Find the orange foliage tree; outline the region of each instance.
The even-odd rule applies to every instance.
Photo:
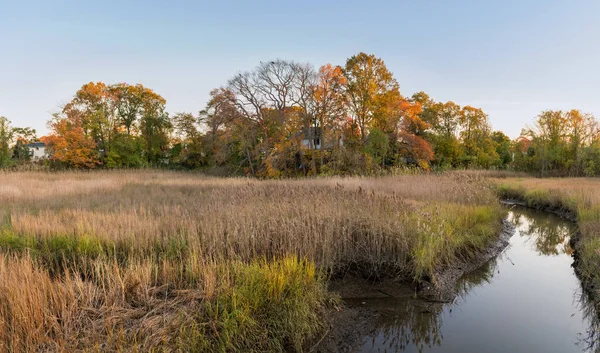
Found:
[[[432,126],[421,118],[422,108],[421,104],[417,102],[412,103],[407,100],[403,100],[400,105],[400,109],[402,113],[402,118],[401,129],[399,135],[399,140],[401,143],[401,153],[405,158],[410,159],[422,168],[428,169],[430,163],[434,158],[434,152],[428,141],[423,138],[426,131]]]
[[[49,122],[49,127],[52,133],[50,135],[40,138],[48,147],[52,160],[70,167],[79,168],[94,168],[100,164],[95,142],[91,137],[86,135],[79,119],[75,116],[71,116],[61,117],[55,114],[55,119]]]

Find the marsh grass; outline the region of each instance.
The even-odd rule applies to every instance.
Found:
[[[93,280],[84,280],[74,271],[66,271],[60,280],[54,280],[44,268],[35,265],[35,261],[28,257],[0,256],[0,310],[0,350],[5,351],[120,351],[264,351],[301,350],[307,340],[323,329],[323,317],[326,308],[337,305],[337,299],[327,293],[324,281],[311,262],[291,257],[271,261],[257,260],[250,263],[232,262],[228,264],[199,264],[196,285],[182,287],[176,264],[165,263],[159,266],[146,261],[122,267],[101,261],[90,264],[96,274]]]
[[[0,231],[0,333],[1,350],[75,350],[240,351],[300,351],[324,330],[327,320],[324,312],[338,305],[336,297],[325,290],[328,277],[353,272],[372,279],[391,278],[410,281],[435,280],[435,270],[474,256],[499,233],[504,212],[479,176],[414,174],[372,178],[333,178],[273,181],[210,178],[189,173],[146,171],[120,172],[0,173],[0,211],[3,221]]]

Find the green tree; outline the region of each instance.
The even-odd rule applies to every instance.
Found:
[[[564,113],[561,111],[556,111],[548,110],[541,113],[537,118],[535,126],[526,130],[525,134],[531,138],[533,151],[532,156],[534,162],[537,166],[537,169],[542,176],[546,176],[550,173],[554,173],[564,171],[567,164],[567,148],[566,139],[568,134],[567,123]]]
[[[452,167],[457,165],[460,152],[460,144],[458,140],[457,134],[460,123],[461,107],[453,102],[437,103],[425,98],[424,94],[419,94],[417,99],[424,101],[423,111],[420,114],[422,120],[431,125],[431,132],[427,137],[434,149],[434,157],[433,164],[444,167]]]
[[[495,131],[491,134],[491,138],[494,142],[496,146],[496,152],[499,158],[499,166],[504,167],[508,166],[512,162],[511,141],[509,137],[500,131]]]
[[[6,167],[12,164],[12,153],[10,149],[10,146],[13,140],[14,134],[14,130],[10,121],[6,118],[0,115],[0,167]]]
[[[144,152],[146,159],[149,163],[162,163],[168,149],[169,143],[169,133],[172,128],[172,124],[165,109],[166,100],[160,96],[152,92],[145,95],[141,113],[140,129],[142,138],[144,142]]]
[[[141,84],[131,85],[124,83],[119,83],[108,87],[115,101],[114,105],[116,109],[120,124],[125,127],[127,135],[132,135],[136,127],[139,122],[145,97],[154,93]]]
[[[105,160],[106,167],[111,168],[138,168],[147,164],[146,161],[142,158],[143,146],[143,142],[141,138],[137,136],[131,135],[128,133],[122,133],[114,136],[112,143],[112,147]]]
[[[28,144],[37,141],[36,130],[29,127],[21,128],[23,127],[14,127],[13,132],[15,143],[13,148],[13,152],[12,157],[15,161],[20,163],[30,161],[31,157],[31,154],[28,147],[25,146]]]
[[[462,130],[461,135],[466,157],[469,158],[476,156],[480,149],[479,143],[483,142],[489,133],[490,129],[488,121],[488,117],[481,109],[468,106],[463,107],[459,116],[459,120]]]
[[[112,139],[117,133],[118,120],[115,109],[115,97],[107,85],[101,82],[91,82],[82,86],[76,93],[73,99],[65,105],[62,112],[72,117],[77,117],[80,121],[80,125],[83,130],[85,135],[91,137],[94,141],[101,155],[106,155],[110,150]]]
[[[172,156],[176,159],[178,163],[187,168],[197,168],[205,165],[205,154],[203,148],[203,140],[199,128],[200,120],[191,113],[177,113],[172,118],[173,124],[178,137],[177,142],[172,151]]]
[[[364,149],[367,154],[372,157],[374,162],[382,167],[386,166],[385,165],[385,161],[389,148],[390,142],[387,134],[381,130],[377,128],[372,128],[369,133]]]

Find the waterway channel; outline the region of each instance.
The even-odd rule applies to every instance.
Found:
[[[554,215],[513,205],[509,210],[508,219],[517,228],[508,246],[499,256],[491,260],[478,270],[465,276],[458,282],[459,294],[452,303],[431,303],[417,297],[361,299],[348,304],[371,307],[380,313],[376,331],[363,337],[359,352],[443,352],[450,353],[491,352],[506,353],[531,352],[558,353],[581,352],[600,352],[600,328],[597,315],[584,292],[572,266],[574,253],[568,242],[576,230],[573,224]]]

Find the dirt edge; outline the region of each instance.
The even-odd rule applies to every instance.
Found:
[[[484,250],[480,252],[474,260],[468,261],[463,261],[456,263],[449,267],[442,269],[435,273],[435,284],[431,283],[427,283],[420,288],[419,295],[432,301],[451,302],[457,294],[456,289],[456,283],[462,276],[478,269],[490,260],[503,252],[509,244],[509,240],[515,232],[515,227],[508,220],[503,220],[503,226],[498,237]]]

